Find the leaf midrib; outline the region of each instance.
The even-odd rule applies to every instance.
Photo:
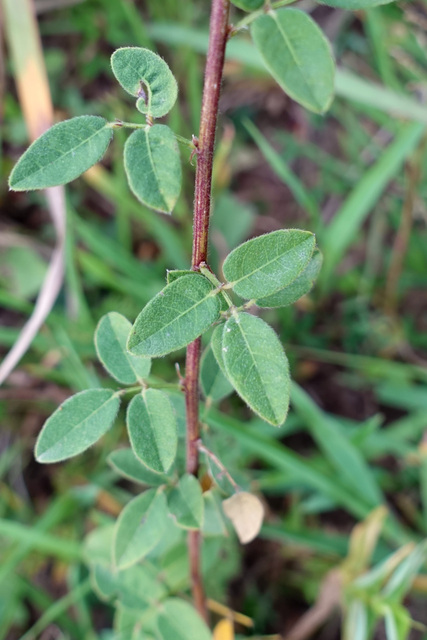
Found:
[[[40,167],[35,171],[26,174],[25,178],[22,178],[19,182],[15,184],[15,188],[30,177],[34,178],[38,174],[46,170],[52,165],[65,158],[65,157],[78,149],[83,145],[88,143],[91,139],[95,137],[105,129],[107,128],[107,120],[104,125],[88,138],[87,138],[77,145],[61,155],[50,162]]]
[[[252,361],[252,367],[254,367],[257,373],[257,375],[260,381],[263,380],[261,376],[256,365],[256,362],[249,344],[243,331],[240,322],[237,322],[236,318],[234,318],[235,323],[239,330],[247,347],[247,351],[248,351],[251,357]],[[277,419],[277,417],[270,400],[269,396],[266,394],[264,394],[265,398],[266,398],[271,411],[275,419]]]
[[[298,245],[294,245],[293,247],[284,252],[270,260],[266,262],[261,266],[246,274],[240,278],[230,283],[233,287],[237,284],[251,277],[255,274],[261,271],[270,265],[280,260],[288,253],[294,250]],[[302,245],[308,241],[313,239],[313,236],[311,236],[306,238],[299,244]],[[282,289],[290,285],[285,285],[285,287],[280,287],[277,291],[269,295],[273,295]],[[297,274],[296,278],[301,274],[305,267],[302,267],[301,271]],[[310,260],[309,257],[307,264]]]
[[[160,329],[153,333],[141,339],[139,344],[148,340],[159,334],[186,315],[206,301],[210,297],[214,298],[215,296],[211,294],[214,290],[213,286],[207,295],[206,295],[200,300],[196,302],[193,306],[189,307],[183,312],[175,317],[168,323],[163,325]],[[183,278],[179,278],[176,282],[179,282]],[[189,276],[183,276],[184,278]],[[132,353],[131,349],[129,353]]]
[[[95,415],[111,401],[115,398],[114,391],[106,401],[93,411],[83,420],[79,423],[75,425],[67,432],[65,436],[61,436],[60,438],[56,440],[54,444],[44,451],[41,455],[37,452],[38,456],[39,457],[43,456],[49,451],[57,446],[59,442],[79,428],[86,422]]]
[[[294,49],[289,39],[286,34],[283,30],[282,26],[277,17],[277,12],[273,12],[273,19],[275,22],[279,31],[283,37],[287,46],[296,65],[299,70],[303,82],[307,89],[309,94],[312,98],[313,101],[319,109],[323,108],[314,94],[304,75],[302,71],[302,66],[299,62],[298,58]]]

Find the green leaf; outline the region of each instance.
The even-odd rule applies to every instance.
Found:
[[[245,11],[250,12],[254,11],[261,8],[263,5],[265,0],[231,0],[234,5],[239,8]]]
[[[193,273],[181,277],[167,286],[145,306],[137,318],[128,340],[128,350],[135,355],[142,355],[146,357],[159,357],[186,346],[204,332],[218,319],[220,311],[220,301],[218,295],[214,294],[215,287],[203,276],[197,273]]]
[[[156,609],[138,611],[128,608],[120,603],[115,603],[115,612],[113,625],[114,629],[113,635],[106,638],[103,637],[99,640],[158,640],[156,630],[154,627],[156,613]]]
[[[165,494],[161,492],[157,493],[155,489],[150,489],[135,498],[128,503],[121,513],[116,523],[113,548],[113,556],[115,565],[120,569],[128,567],[143,559],[159,542],[168,525],[168,518]]]
[[[321,269],[323,258],[320,250],[316,250],[307,266],[297,278],[290,285],[270,296],[255,300],[258,307],[267,307],[271,308],[288,306],[293,304],[303,296],[310,292]]]
[[[192,270],[177,269],[173,270],[167,270],[167,274],[166,278],[167,280],[167,284],[171,284],[172,282],[185,275],[188,275],[194,273]]]
[[[148,377],[151,369],[151,360],[146,358],[136,357],[129,354],[126,349],[126,344],[132,325],[125,317],[116,312],[110,312],[101,318],[97,326],[95,333],[95,345],[98,357],[101,362],[108,373],[119,382],[123,384],[134,384]]]
[[[132,95],[138,98],[136,105],[140,112],[154,118],[158,118],[167,114],[174,106],[177,96],[177,83],[169,67],[163,59],[153,52],[147,49],[136,47],[124,47],[115,51],[111,58],[111,64],[114,75],[123,88]]]
[[[167,589],[158,581],[158,570],[147,562],[142,566],[133,566],[121,571],[115,571],[112,567],[99,564],[91,566],[91,580],[93,588],[102,599],[106,600],[110,600],[114,597],[119,600],[120,604],[128,609],[142,612],[165,598],[167,594]]]
[[[102,389],[90,389],[79,393],[67,399],[50,417],[46,422],[37,440],[35,451],[35,456],[38,462],[49,463],[61,461],[74,456],[86,450],[100,438],[112,425],[118,412],[120,400],[114,391]]]
[[[231,394],[233,391],[233,387],[226,377],[221,369],[213,352],[211,346],[208,346],[203,353],[200,364],[200,383],[202,391],[205,397],[213,402],[217,402]],[[221,330],[223,327],[221,324]]]
[[[196,273],[192,270],[180,270],[167,270],[167,284],[169,284],[175,280],[176,280],[184,275],[192,274]],[[220,302],[220,311],[226,311],[230,308],[222,292],[220,290],[217,295],[218,295]]]
[[[157,623],[161,640],[212,640],[212,635],[205,623],[195,610],[189,603],[177,598],[171,598],[164,601]]]
[[[88,565],[99,564],[105,566],[109,566],[112,560],[112,556],[111,552],[114,532],[114,524],[110,524],[105,526],[99,527],[94,529],[85,537],[83,545],[83,554],[84,560]]]
[[[157,473],[167,473],[176,457],[178,437],[176,421],[172,406],[167,395],[162,391],[154,389],[145,389],[142,393],[134,397],[128,407],[126,420],[129,437],[132,448],[136,456],[148,469]]]
[[[315,246],[315,238],[313,234],[307,231],[293,230],[280,230],[256,237],[234,249],[226,258],[223,265],[223,272],[226,279],[231,283],[236,294],[244,298],[251,299],[263,298],[279,291],[290,284],[298,277],[308,264],[312,256]]]
[[[215,358],[218,365],[225,378],[227,378],[227,373],[224,362],[222,346],[222,342],[223,332],[225,324],[223,323],[216,326],[214,330],[211,337],[211,341],[210,345]]]
[[[156,473],[151,471],[138,460],[131,448],[123,448],[113,452],[108,456],[107,461],[114,470],[122,476],[135,482],[150,486],[159,486],[169,482],[169,478],[165,475]]]
[[[288,362],[281,344],[275,332],[261,319],[246,313],[238,313],[230,318],[225,324],[222,339],[222,348],[224,363],[228,378],[237,392],[255,413],[274,426],[279,426],[285,421],[289,404],[290,383]]]
[[[136,197],[149,208],[166,213],[171,213],[180,194],[182,178],[181,164],[178,144],[172,131],[165,125],[156,125],[134,131],[126,142],[124,152],[124,164],[130,188]]]
[[[299,10],[286,8],[276,11],[270,11],[256,19],[251,26],[251,34],[255,45],[259,51],[268,70],[285,92],[292,98],[307,108],[317,113],[322,113],[328,109],[333,99],[335,66],[329,43],[316,23],[305,13]]]
[[[80,116],[59,123],[53,126],[34,142],[21,157],[11,173],[9,180],[9,185],[12,190],[21,191],[40,189],[65,184],[75,179],[100,160],[109,145],[113,132],[107,121],[103,118],[96,116]]]
[[[117,577],[109,567],[102,564],[93,564],[91,567],[91,573],[90,575],[92,588],[101,600],[111,600],[118,590]]]
[[[412,626],[411,614],[403,607],[395,604],[393,607],[387,607],[384,615],[385,629],[387,640],[407,640],[410,631]]]
[[[350,10],[366,9],[374,7],[381,5],[388,4],[394,0],[317,0],[319,3],[328,5],[328,6]]]
[[[170,493],[168,499],[168,507],[170,512],[175,518],[177,525],[185,529],[200,529],[203,524],[204,507],[201,487],[199,481],[193,475],[187,474],[182,476],[178,484]]]
[[[225,536],[227,532],[226,528],[215,493],[211,490],[210,490],[203,493],[204,508],[203,529],[203,536],[206,537]]]
[[[165,587],[159,579],[158,569],[146,562],[143,566],[137,565],[116,573],[118,588],[118,598],[121,605],[131,610],[136,610],[140,612],[155,606],[168,595]]]

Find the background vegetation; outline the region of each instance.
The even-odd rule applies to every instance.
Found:
[[[315,232],[325,257],[323,272],[313,292],[292,308],[268,311],[264,317],[276,327],[290,357],[293,377],[292,410],[285,425],[277,431],[251,415],[236,397],[224,401],[209,417],[210,436],[224,463],[232,469],[241,485],[263,494],[268,515],[260,538],[246,547],[227,545],[227,559],[208,569],[208,596],[251,618],[253,629],[241,618],[236,628],[241,635],[287,634],[298,621],[309,625],[292,640],[312,636],[332,640],[340,635],[339,605],[349,604],[356,576],[408,543],[421,541],[427,535],[427,404],[426,187],[427,4],[422,0],[353,13],[317,6],[307,0],[299,4],[312,14],[332,42],[339,69],[336,98],[326,117],[313,115],[290,101],[264,71],[262,64],[245,38],[233,39],[228,49],[214,177],[215,191],[212,262],[217,264],[236,244],[252,236],[281,228],[303,227]],[[184,172],[185,188],[172,221],[144,208],[130,194],[123,171],[120,145],[114,144],[103,162],[67,188],[66,284],[40,333],[0,394],[0,639],[31,638],[96,638],[111,625],[112,612],[91,590],[80,541],[94,526],[116,516],[136,486],[121,480],[105,462],[111,448],[124,439],[124,428],[111,430],[93,449],[66,464],[40,466],[33,459],[33,443],[45,419],[69,394],[101,383],[105,376],[96,362],[92,335],[99,317],[114,309],[132,318],[164,284],[164,268],[187,268],[190,259],[193,168],[189,161]],[[132,100],[127,101],[109,71],[109,56],[116,47],[127,45],[147,46],[163,54],[180,82],[179,106],[170,114],[171,127],[187,138],[198,131],[209,3],[193,0],[37,1],[36,5],[56,120],[88,113],[130,121],[134,110]],[[29,140],[13,80],[16,70],[7,58],[2,71],[2,114],[0,284],[0,348],[5,354],[18,338],[45,275],[54,235],[42,194],[8,193],[5,179]],[[413,619],[427,625],[427,577],[421,572],[408,589],[423,560],[421,555],[403,592],[407,609]],[[371,560],[366,539],[361,553],[355,542],[349,552],[350,534],[362,520],[367,540],[383,530]],[[155,361],[153,374],[170,376],[174,359]],[[382,511],[365,520],[379,505],[387,505],[390,514],[381,527]],[[427,637],[422,628],[413,628],[410,638]]]

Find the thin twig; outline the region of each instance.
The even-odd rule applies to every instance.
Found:
[[[198,448],[200,452],[202,452],[214,462],[214,463],[222,472],[236,491],[241,490],[225,466],[214,453],[204,446],[201,440],[199,440]]]
[[[207,262],[208,240],[210,213],[213,157],[220,91],[224,65],[225,49],[229,32],[228,17],[230,0],[212,0],[209,43],[206,63],[200,128],[197,147],[197,162],[194,203],[192,269],[197,270],[200,264]],[[198,339],[187,347],[185,384],[187,423],[187,472],[196,475],[198,471],[199,461],[199,453],[197,444],[199,439],[199,387],[198,383],[201,343]],[[189,531],[188,542],[192,588],[195,605],[200,614],[207,620],[207,613],[200,569],[200,535],[198,531]]]

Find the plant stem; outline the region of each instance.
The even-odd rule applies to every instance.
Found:
[[[226,45],[229,32],[228,18],[229,10],[229,0],[212,0],[209,42],[205,72],[200,129],[198,140],[194,203],[193,234],[192,269],[197,270],[200,264],[207,262],[208,242],[211,196],[213,155],[218,112],[218,108]],[[198,441],[199,437],[199,386],[198,382],[201,342],[199,338],[187,347],[185,384],[187,423],[187,472],[196,475],[198,471],[199,461]],[[188,543],[192,589],[195,606],[202,617],[207,620],[207,613],[200,569],[200,532],[191,530],[188,535]]]

